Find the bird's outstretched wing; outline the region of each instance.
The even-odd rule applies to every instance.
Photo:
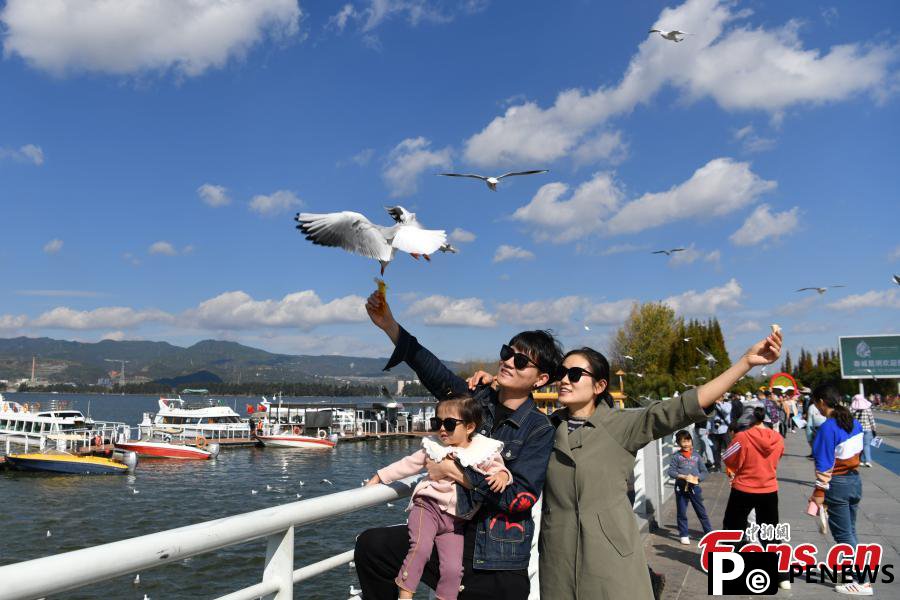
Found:
[[[843,288],[847,286],[845,285],[832,285],[828,287],[835,288]]]
[[[893,281],[899,285],[900,285],[900,275],[893,275]]]
[[[412,254],[432,254],[446,244],[446,232],[442,230],[428,230],[417,227],[401,227],[396,231],[391,244],[394,248]]]
[[[373,224],[362,214],[350,211],[320,214],[308,213],[300,213],[296,215],[297,227],[305,234],[307,239],[318,245],[338,247],[370,258],[387,261],[391,260],[392,250],[379,227]]]
[[[664,254],[668,255],[669,253],[669,251],[663,250],[658,250],[660,251],[655,251],[650,254]]]
[[[398,223],[404,224],[413,222],[415,219],[414,215],[403,207],[398,205],[391,207],[385,207],[386,210],[391,217]]]
[[[800,292],[804,291],[813,290],[818,291],[818,288],[812,287],[807,287],[796,290],[796,292]]]
[[[549,172],[549,170],[532,170],[517,172],[509,172],[504,174],[497,177],[498,180],[508,177],[515,176],[538,174]]]
[[[662,33],[662,31],[657,29],[652,29],[647,32],[649,33]]]
[[[668,251],[671,253],[684,251],[687,249],[683,248],[675,248]]]
[[[456,177],[460,177],[473,178],[481,180],[487,180],[486,176],[475,174],[468,174],[446,173],[440,173],[441,176]]]

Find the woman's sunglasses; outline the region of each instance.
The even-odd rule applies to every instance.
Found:
[[[571,383],[577,383],[583,375],[587,375],[593,378],[596,378],[594,374],[580,367],[571,367],[567,368],[563,366],[560,366],[557,371],[556,376],[557,381],[560,381],[567,376]]]
[[[501,346],[500,355],[500,359],[505,362],[511,358],[513,358],[513,364],[516,370],[524,370],[530,363],[539,370],[541,369],[536,362],[526,355],[515,351],[509,346],[505,344]]]
[[[430,420],[430,430],[435,432],[440,430],[442,426],[448,433],[452,433],[455,429],[458,423],[464,423],[464,420],[447,417],[442,419],[437,417],[432,417]]]

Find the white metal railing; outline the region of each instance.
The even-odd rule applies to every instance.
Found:
[[[294,528],[409,496],[419,476],[385,486],[363,487],[179,528],[0,567],[0,600],[21,600],[42,597],[179,561],[189,557],[265,537],[268,541],[262,581],[222,597],[217,600],[249,600],[260,597],[275,600],[285,600],[293,597],[293,585],[350,562],[354,556],[352,550],[294,570]],[[643,523],[658,521],[661,508],[673,493],[665,472],[674,447],[671,436],[644,446],[638,454],[634,471],[634,511]],[[530,572],[533,590],[537,591],[537,535],[534,536]],[[540,508],[532,512],[539,532]]]
[[[218,600],[249,600],[260,597],[276,600],[293,599],[293,585],[351,561],[352,551],[294,570],[294,528],[409,496],[419,476],[415,476],[392,484],[358,488],[327,495],[83,549],[12,564],[0,567],[0,600],[20,600],[43,597],[175,562],[197,555],[261,538],[267,538],[266,558],[261,582],[231,593]]]

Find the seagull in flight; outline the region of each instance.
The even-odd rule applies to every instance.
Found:
[[[442,173],[441,176],[456,177],[461,177],[478,179],[484,181],[489,189],[496,192],[498,183],[503,179],[508,177],[529,175],[546,173],[550,170],[542,169],[544,170],[532,170],[516,172],[509,172],[499,176],[485,176],[477,174]]]
[[[319,214],[311,213],[298,213],[295,217],[298,229],[305,234],[307,239],[318,245],[337,247],[379,261],[382,275],[398,250],[409,253],[415,260],[422,256],[430,262],[430,255],[437,251],[454,252],[455,248],[447,244],[447,236],[444,230],[425,230],[417,219],[415,213],[410,212],[401,206],[384,207],[397,224],[389,227],[374,224],[360,213],[349,211]]]
[[[820,295],[824,294],[828,289],[833,288],[840,288],[847,287],[844,285],[833,285],[825,287],[806,287],[796,290],[796,292],[799,292],[813,290],[817,292]]]
[[[897,274],[893,275],[893,282],[899,285],[900,285],[900,275],[895,275]]]
[[[320,483],[322,483],[330,485],[335,485],[330,480],[326,479],[322,479]]]
[[[652,29],[647,33],[657,33],[663,38],[667,40],[675,42],[680,42],[684,40],[684,36],[692,35],[691,34],[677,30],[673,30],[669,31],[656,29]]]
[[[634,361],[634,360],[633,356],[629,355],[625,354],[627,355],[623,355],[623,359]]]
[[[660,250],[652,252],[652,254],[665,254],[666,256],[670,256],[674,253],[678,252],[685,251],[685,248],[675,248],[671,249],[665,250]]]
[[[715,365],[718,361],[712,354],[701,349],[697,347],[697,351],[701,354],[710,366]]]
[[[688,343],[691,341],[691,337],[685,337],[684,339],[683,337],[683,342]]]

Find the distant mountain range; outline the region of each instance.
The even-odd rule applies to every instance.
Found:
[[[32,357],[36,357],[38,378],[55,382],[95,383],[99,378],[109,377],[109,371],[120,370],[120,364],[106,359],[125,360],[126,376],[130,379],[135,376],[155,380],[180,377],[202,371],[207,371],[226,382],[299,382],[327,378],[349,379],[378,377],[415,378],[413,372],[404,364],[396,366],[389,374],[382,371],[387,359],[331,355],[314,356],[277,354],[227,341],[205,340],[186,348],[173,345],[166,342],[105,340],[97,343],[85,343],[42,338],[19,337],[0,340],[0,379],[13,380],[31,376]],[[447,366],[456,370],[462,365],[450,362]]]

